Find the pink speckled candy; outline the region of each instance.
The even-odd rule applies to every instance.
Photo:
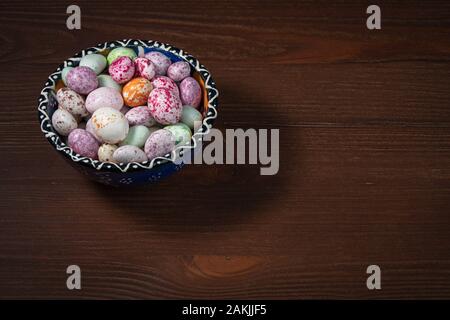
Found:
[[[133,108],[125,114],[125,116],[128,121],[130,126],[141,125],[143,125],[147,127],[150,127],[156,124],[155,120],[152,116],[150,110],[147,106],[141,106]]]
[[[168,89],[174,92],[178,96],[180,95],[178,86],[177,85],[173,80],[165,76],[155,76],[151,82],[153,86],[153,88],[163,88]]]
[[[174,135],[169,131],[164,129],[160,129],[152,133],[147,140],[144,147],[144,150],[149,160],[159,157],[164,156],[172,151],[175,147],[175,142],[176,140]]]
[[[166,75],[167,71],[167,70],[171,64],[171,62],[169,58],[162,53],[157,51],[153,51],[145,54],[145,58],[149,59],[155,66],[156,75]]]
[[[75,129],[70,132],[68,139],[68,143],[69,147],[73,149],[77,153],[83,156],[95,159],[97,159],[97,153],[100,146],[99,142],[94,138],[94,136],[87,131],[82,129]]]
[[[90,113],[94,113],[98,109],[104,107],[111,107],[115,109],[120,110],[123,106],[123,99],[120,93],[115,89],[108,87],[101,87],[94,90],[87,96],[85,104],[87,109]]]
[[[170,65],[167,71],[167,76],[176,82],[181,81],[187,77],[189,77],[191,71],[190,66],[187,62],[183,61],[179,61]]]
[[[135,73],[135,66],[133,61],[127,56],[121,56],[112,62],[108,70],[110,75],[116,83],[122,84],[127,82],[132,79]]]
[[[198,108],[199,105],[202,97],[201,88],[197,81],[194,78],[190,77],[186,77],[180,84],[180,97],[183,104],[184,105],[189,105]]]
[[[143,77],[149,80],[150,80],[155,76],[156,72],[156,68],[154,64],[148,59],[143,57],[139,57],[134,60],[135,66],[135,77]]]
[[[168,124],[174,124],[180,121],[182,110],[182,104],[178,96],[174,92],[164,88],[157,88],[152,91],[149,96],[148,101],[148,106],[153,117],[158,123],[167,125]]]
[[[85,66],[81,66],[73,68],[69,71],[66,77],[66,83],[69,88],[80,94],[86,95],[98,87],[98,81],[96,73],[90,68]]]

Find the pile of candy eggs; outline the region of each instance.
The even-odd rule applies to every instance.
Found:
[[[178,146],[190,143],[192,134],[198,129],[202,121],[202,115],[199,110],[202,98],[202,90],[200,85],[192,75],[190,64],[184,61],[172,62],[167,56],[158,51],[151,51],[138,57],[133,49],[125,47],[118,47],[109,52],[107,56],[96,53],[88,54],[81,58],[78,66],[64,68],[61,73],[62,80],[64,84],[56,93],[59,108],[52,114],[52,126],[59,135],[66,137],[66,142],[77,154],[104,162],[109,162],[121,164],[133,162],[143,162],[167,155]]]

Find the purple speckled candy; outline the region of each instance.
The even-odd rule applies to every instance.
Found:
[[[83,66],[79,66],[74,68],[69,71],[66,77],[66,81],[67,87],[80,94],[86,95],[98,87],[98,81],[96,73],[92,69],[88,67]]]
[[[147,127],[150,127],[156,124],[155,120],[152,116],[150,110],[147,106],[141,106],[133,108],[125,114],[125,116],[131,126],[139,125],[143,125]]]
[[[158,123],[166,125],[170,124],[174,124],[180,121],[182,111],[182,106],[181,102],[179,98],[174,92],[164,88],[158,88],[152,90],[149,96],[148,101],[148,106],[153,117]]]
[[[145,54],[145,58],[149,59],[155,66],[156,75],[166,75],[167,71],[167,70],[171,64],[171,62],[169,58],[162,53],[157,51],[152,51]]]
[[[123,106],[123,99],[121,93],[115,89],[108,87],[101,87],[92,91],[87,97],[85,103],[86,108],[90,113],[94,113],[98,109],[104,107],[111,107],[115,109],[120,110]]]
[[[178,96],[180,95],[179,89],[177,85],[173,80],[168,77],[164,76],[157,76],[153,78],[151,82],[154,89],[157,88],[163,88],[168,89],[172,91]]]
[[[169,131],[164,129],[160,129],[152,133],[147,140],[145,144],[144,150],[149,160],[159,157],[164,156],[169,153],[175,148],[176,140],[174,135]]]
[[[184,105],[189,105],[198,108],[199,105],[202,97],[201,88],[197,81],[193,78],[192,77],[188,77],[181,81],[179,89],[180,89],[180,97],[183,104]]]
[[[135,77],[143,77],[149,80],[150,80],[155,76],[156,72],[156,68],[154,64],[148,59],[143,57],[139,57],[134,60],[135,66]]]
[[[170,65],[167,71],[167,76],[176,82],[181,81],[187,77],[189,77],[191,71],[190,66],[187,62],[183,61],[179,61]]]
[[[73,149],[74,151],[82,156],[88,157],[93,159],[97,159],[97,153],[100,146],[99,142],[95,139],[93,135],[87,131],[82,129],[75,129],[70,132],[68,139],[68,143],[69,147]]]
[[[109,67],[108,71],[113,80],[120,84],[125,83],[132,79],[135,73],[135,66],[133,61],[127,56],[121,56],[115,60]]]

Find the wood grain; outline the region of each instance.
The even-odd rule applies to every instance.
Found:
[[[67,1],[4,1],[0,3],[0,68],[3,80],[0,89],[0,298],[289,298],[450,298],[450,57],[450,3],[446,1],[378,1],[382,11],[382,31],[368,31],[365,26],[367,1],[175,1],[160,6],[148,1],[78,1],[82,11],[82,30],[69,32],[65,26]],[[104,41],[124,38],[156,39],[188,50],[210,69],[220,90],[219,128],[280,128],[280,172],[274,176],[260,176],[257,165],[191,166],[152,188],[112,189],[86,180],[57,156],[38,129],[36,98],[45,80],[61,61],[82,49]],[[82,291],[75,292],[65,289],[66,267],[74,263],[82,268]],[[367,291],[365,270],[369,264],[379,264],[382,270],[382,291]]]

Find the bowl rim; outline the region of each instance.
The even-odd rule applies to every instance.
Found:
[[[153,40],[124,39],[122,40],[108,41],[83,50],[77,53],[72,57],[67,59],[52,73],[48,77],[38,99],[38,115],[40,123],[40,128],[46,138],[55,149],[70,160],[83,166],[103,171],[114,172],[132,172],[136,171],[149,170],[161,165],[171,162],[175,163],[183,153],[195,148],[210,131],[214,122],[217,117],[218,98],[219,92],[209,70],[194,57],[184,50],[173,46],[169,44]],[[139,56],[144,53],[144,48],[154,48],[160,51],[165,51],[177,56],[189,63],[192,68],[198,73],[204,82],[204,86],[208,100],[208,108],[201,127],[193,134],[189,144],[178,146],[168,154],[164,156],[155,158],[150,161],[140,162],[133,162],[125,164],[120,164],[109,162],[104,162],[79,155],[63,141],[54,129],[49,115],[47,111],[50,101],[49,94],[56,100],[55,91],[56,82],[61,79],[61,73],[64,67],[76,66],[84,55],[93,54],[108,49],[113,49],[117,47],[126,47],[137,48]]]

